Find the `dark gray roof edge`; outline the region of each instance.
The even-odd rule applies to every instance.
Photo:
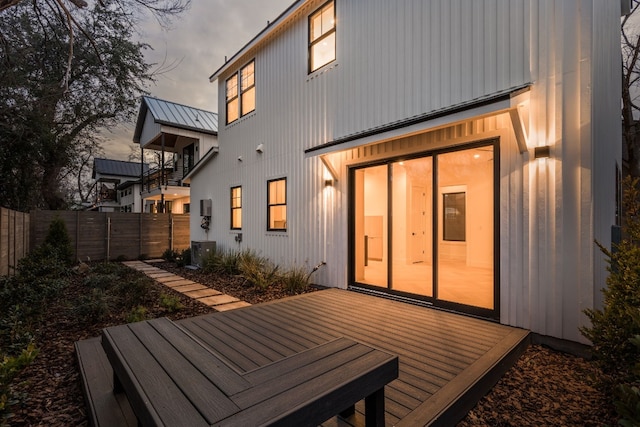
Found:
[[[178,123],[162,120],[155,120],[154,119],[155,123],[163,125],[169,126],[180,129],[196,131],[196,132],[206,134],[218,136],[218,131],[206,130],[187,125],[177,124]],[[200,110],[203,111],[205,110]]]
[[[530,90],[532,83],[526,83],[526,84],[482,98],[469,102],[458,104],[442,109],[422,114],[398,121],[390,123],[366,130],[348,135],[320,145],[305,149],[303,153],[310,153],[349,142],[359,139],[410,126],[443,117],[460,112],[510,99],[519,94]]]
[[[191,106],[181,103],[167,100],[148,95],[143,95],[142,98],[155,100],[161,102],[168,103],[184,107],[188,109],[200,111],[209,114],[213,114],[217,116],[218,116],[218,113],[200,108]]]

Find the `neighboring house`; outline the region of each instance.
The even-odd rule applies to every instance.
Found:
[[[138,188],[133,191],[134,182],[139,181],[142,173],[147,173],[150,167],[146,163],[142,165],[137,162],[132,162],[115,160],[100,158],[96,158],[94,161],[92,177],[95,181],[95,191],[96,195],[94,205],[91,209],[103,212],[140,212],[141,202],[139,184]],[[122,197],[123,193],[122,189],[125,188],[131,189],[130,198],[124,199]],[[128,210],[129,207],[135,207],[138,206],[137,210]]]
[[[142,189],[141,180],[139,177],[137,180],[127,181],[119,185],[117,188],[118,194],[119,192],[120,208],[120,212],[128,212],[139,213],[143,212],[143,201],[141,195]],[[137,164],[138,168],[139,164]]]
[[[488,318],[548,336],[584,342],[578,328],[589,322],[582,310],[601,305],[607,265],[594,241],[610,247],[612,227],[619,222],[621,147],[620,100],[621,83],[620,0],[476,0],[472,1],[300,0],[293,4],[210,77],[218,84],[219,150],[213,150],[191,173],[191,240],[214,241],[220,249],[252,248],[282,265],[315,265],[326,262],[311,278],[318,284],[366,291]],[[200,201],[205,210],[196,212],[195,201]]]
[[[206,152],[217,146],[218,115],[214,113],[146,96],[142,96],[133,142],[140,144],[141,150],[155,150],[160,167],[149,170],[142,177],[142,195],[146,212],[190,213],[190,189],[183,179]]]

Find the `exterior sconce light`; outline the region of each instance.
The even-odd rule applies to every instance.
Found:
[[[242,156],[238,156],[237,160],[240,162],[244,161],[243,160]]]
[[[256,147],[256,152],[260,153],[261,155],[263,152],[263,148],[264,148],[262,143],[260,144]]]
[[[333,186],[333,181],[334,183],[333,179],[325,179],[324,182],[325,187]]]
[[[549,158],[550,156],[550,146],[547,145],[545,146],[534,147],[534,158],[536,159],[540,159]]]

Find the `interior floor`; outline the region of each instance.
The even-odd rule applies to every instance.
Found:
[[[493,309],[494,297],[494,290],[493,269],[467,266],[465,262],[452,260],[446,261],[440,260],[438,272],[439,276],[438,299],[463,304],[489,309]],[[409,264],[402,262],[393,262],[393,283],[391,289],[423,296],[433,297],[433,269],[430,263]],[[364,277],[357,280],[361,283],[384,288],[388,288],[386,262],[369,260],[368,266],[364,267]]]

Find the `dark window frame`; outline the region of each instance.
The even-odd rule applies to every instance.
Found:
[[[285,214],[286,216],[288,198],[287,195],[287,180],[286,176],[281,178],[272,179],[267,181],[267,231],[287,231],[286,219],[285,221],[285,225],[283,228],[279,228],[271,227],[271,208],[275,207],[284,206],[285,208]],[[270,203],[271,196],[270,191],[271,183],[279,181],[284,181],[284,203]]]
[[[337,13],[336,6],[336,0],[329,0],[323,4],[308,16],[308,74],[312,74],[327,65],[337,60],[337,35],[336,36],[336,40],[334,48],[334,59],[319,66],[313,69],[313,50],[314,46],[320,43],[333,34],[337,34],[337,23],[336,17]],[[333,8],[334,16],[333,14],[334,23],[333,27],[326,32],[320,35],[317,39],[313,40],[311,31],[313,18],[319,14],[322,14],[323,8],[324,10],[328,4],[333,4]]]
[[[254,58],[241,67],[233,74],[225,80],[225,121],[227,125],[231,124],[243,117],[248,115],[256,110],[256,84],[255,75],[256,73],[255,58]],[[252,89],[254,89],[254,106],[252,110],[243,113],[243,103],[242,98],[245,93]],[[243,88],[242,72],[251,65],[253,66],[253,83],[245,88]],[[237,117],[230,121],[229,118],[229,105],[237,99]],[[229,82],[233,79],[235,79],[236,86],[235,87],[235,95],[229,98]]]
[[[242,230],[242,186],[235,186],[230,188],[230,229],[235,230]],[[240,211],[240,226],[238,227],[234,222],[234,218],[235,218],[234,214],[236,211]],[[240,194],[237,198],[234,194],[234,190],[240,190]],[[239,201],[239,206],[234,205],[234,201]]]

